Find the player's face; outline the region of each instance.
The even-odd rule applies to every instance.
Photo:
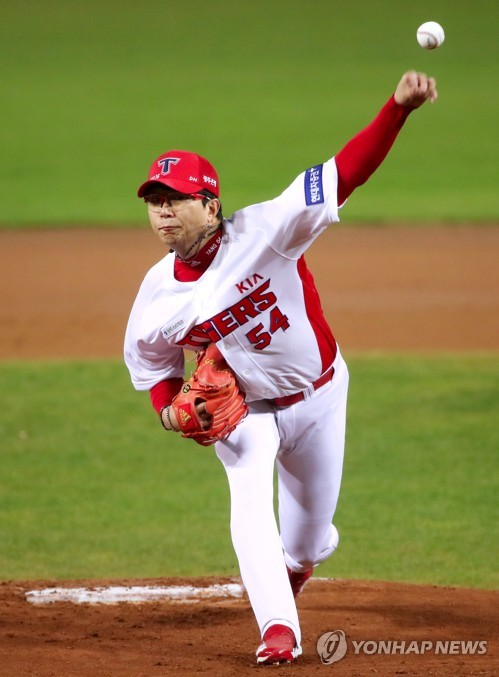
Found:
[[[211,200],[204,204],[201,195],[190,196],[173,191],[167,187],[159,186],[154,188],[154,192],[147,195],[145,199],[152,228],[162,242],[182,256],[200,236],[207,227],[205,226],[214,224],[219,205],[218,200]]]

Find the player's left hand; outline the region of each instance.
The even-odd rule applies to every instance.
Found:
[[[436,87],[436,80],[432,77],[427,76],[426,74],[414,71],[408,71],[402,77],[396,89],[394,97],[397,104],[404,106],[409,106],[416,108],[420,106],[428,100],[432,103],[436,101],[438,97],[438,93]]]
[[[248,407],[245,402],[244,394],[238,386],[237,379],[215,344],[211,344],[198,354],[196,369],[189,380],[183,386],[171,405],[171,422],[175,429],[180,430],[182,436],[192,438],[199,444],[206,446],[227,438],[230,434],[248,413]]]

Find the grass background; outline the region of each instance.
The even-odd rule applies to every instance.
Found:
[[[209,4],[195,0],[181,6],[176,0],[120,1],[26,0],[21,11],[15,3],[3,3],[0,42],[3,83],[0,93],[1,127],[0,225],[9,226],[70,223],[132,225],[144,222],[143,208],[134,195],[155,156],[171,148],[189,148],[208,156],[219,170],[226,215],[244,205],[275,196],[303,169],[331,157],[355,132],[368,123],[394,90],[403,71],[414,68],[437,76],[441,98],[436,106],[425,106],[407,124],[402,138],[374,178],[358,192],[343,213],[343,219],[382,222],[495,221],[499,213],[499,195],[493,177],[497,174],[499,93],[497,86],[499,4],[494,0],[371,0],[254,0],[223,0]],[[428,18],[441,22],[448,36],[442,48],[429,52],[420,48],[415,37],[417,27]]]
[[[88,225],[132,227],[144,224],[143,208],[134,195],[152,160],[167,148],[190,148],[208,156],[220,171],[225,213],[276,194],[301,170],[330,156],[375,115],[407,68],[421,69],[438,77],[440,100],[412,115],[387,161],[342,213],[344,223],[499,222],[497,181],[499,93],[497,87],[499,4],[494,0],[374,0],[367,5],[363,0],[263,0],[177,3],[172,0],[131,1],[28,0],[21,6],[3,3],[0,42],[3,85],[0,91],[0,228]],[[222,467],[211,452],[162,433],[145,398],[133,392],[121,361],[0,363],[0,440],[2,459],[0,478],[0,579],[233,574],[238,569],[228,533],[228,492]],[[348,356],[352,376],[345,476],[337,518],[342,537],[341,549],[320,569],[323,575],[493,587],[497,585],[497,490],[496,473],[499,356],[493,355],[423,357],[378,355]],[[442,49],[426,53],[416,44],[415,29],[425,20],[441,21],[448,37]]]
[[[0,529],[2,536],[0,571],[3,578],[157,577],[166,575],[237,574],[237,565],[228,530],[228,490],[224,471],[212,448],[205,449],[161,430],[145,396],[132,392],[121,362],[94,361],[74,363],[13,363],[0,365],[2,418],[0,436],[7,442],[2,456]],[[351,384],[347,452],[343,488],[335,521],[343,537],[337,554],[321,566],[321,575],[493,587],[497,586],[497,479],[495,471],[499,434],[496,422],[499,397],[499,355],[433,357],[365,356],[350,357]]]

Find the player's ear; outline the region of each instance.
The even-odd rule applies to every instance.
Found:
[[[220,202],[217,198],[213,198],[207,203],[208,213],[208,223],[209,225],[213,224],[216,220],[217,215],[220,209]]]

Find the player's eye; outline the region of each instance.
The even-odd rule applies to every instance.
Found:
[[[150,194],[144,198],[145,203],[154,207],[161,207],[168,200],[163,196],[162,196],[155,194]]]
[[[204,195],[195,193],[193,194],[186,194],[177,192],[175,193],[169,193],[168,195],[150,194],[144,197],[144,200],[150,210],[157,212],[159,212],[166,206],[170,208],[179,209],[181,205],[193,200],[202,200],[206,199]]]

